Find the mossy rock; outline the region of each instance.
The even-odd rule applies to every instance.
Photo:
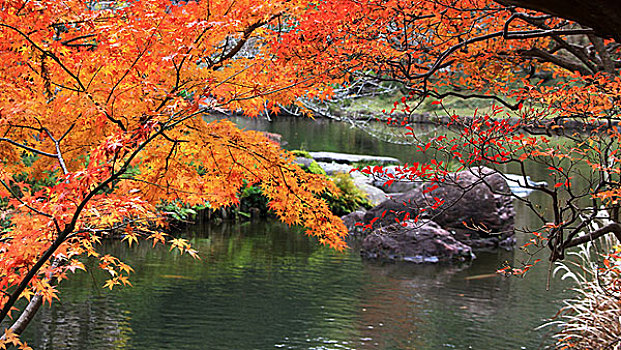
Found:
[[[366,194],[357,187],[349,174],[337,174],[330,177],[340,191],[338,194],[327,193],[322,196],[326,200],[331,210],[334,214],[340,216],[348,214],[361,208],[369,209],[373,206],[367,198]]]
[[[306,170],[308,172],[314,174],[319,174],[326,175],[326,173],[324,169],[315,161],[312,161]]]
[[[290,153],[297,157],[308,158],[312,158],[309,152],[304,150],[294,150],[290,151]]]

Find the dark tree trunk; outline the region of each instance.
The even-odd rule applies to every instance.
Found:
[[[614,38],[616,41],[621,42],[621,1],[617,0],[514,0],[494,0],[504,5],[512,5],[535,10],[572,20],[595,30],[600,36]]]

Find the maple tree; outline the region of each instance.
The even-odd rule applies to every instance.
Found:
[[[156,0],[126,1],[1,1],[0,28],[0,195],[3,229],[0,238],[0,321],[13,322],[4,332],[0,347],[10,343],[27,348],[18,337],[41,304],[57,298],[57,283],[74,271],[85,269],[78,257],[91,256],[100,259],[99,267],[111,273],[105,288],[128,284],[131,267],[114,257],[98,253],[98,244],[104,235],[119,234],[131,246],[143,238],[197,257],[197,253],[185,239],[169,237],[160,229],[166,222],[155,205],[177,200],[189,205],[206,204],[213,208],[237,204],[241,187],[258,183],[270,202],[270,209],[285,223],[304,225],[321,243],[343,250],[345,228],[319,196],[326,190],[335,191],[334,185],[323,176],[306,173],[293,163],[293,157],[258,132],[240,130],[227,120],[206,122],[205,113],[229,110],[252,116],[268,108],[276,111],[278,104],[289,104],[302,94],[329,95],[330,86],[344,79],[337,65],[317,67],[302,59],[275,61],[269,45],[289,29],[312,3],[308,1],[208,1],[172,2]],[[26,298],[30,302],[20,311],[15,303]]]

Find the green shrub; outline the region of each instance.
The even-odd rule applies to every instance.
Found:
[[[373,206],[368,200],[365,193],[358,189],[355,185],[349,174],[338,174],[330,178],[333,180],[340,192],[339,194],[325,193],[322,196],[327,202],[332,212],[336,215],[341,216],[362,208],[368,209]],[[259,209],[261,216],[268,216],[269,212],[268,199],[262,193],[260,186],[256,185],[244,187],[240,195],[240,201],[239,214],[249,213],[252,208]]]
[[[187,222],[192,221],[196,219],[197,212],[204,209],[209,208],[209,204],[193,206],[188,206],[181,202],[182,201],[174,200],[176,201],[163,203],[160,207],[161,211],[177,221],[183,222]]]
[[[336,215],[341,216],[352,212],[361,208],[369,209],[373,206],[366,197],[366,194],[356,187],[352,179],[349,174],[338,174],[330,178],[336,185],[340,192],[339,194],[325,193],[321,197],[326,200],[332,212]],[[239,214],[246,215],[253,208],[259,209],[260,215],[264,217],[269,215],[268,199],[263,194],[259,185],[245,186],[239,197],[240,201]],[[308,168],[304,170],[310,173],[325,175],[325,171],[315,162],[312,162]]]
[[[327,193],[322,196],[326,200],[331,210],[335,215],[342,216],[350,213],[361,208],[368,209],[372,207],[372,205],[367,198],[366,194],[356,187],[352,179],[349,174],[337,174],[331,177],[332,180],[340,191],[338,195]]]
[[[309,173],[326,175],[325,171],[321,168],[317,162],[313,160],[308,167],[302,166],[302,169]],[[309,152],[304,150],[293,150],[291,151],[290,151],[293,155],[299,158],[305,158],[312,159],[312,158]]]
[[[293,150],[289,152],[297,157],[309,158],[313,159],[312,158],[309,152],[304,150]]]
[[[264,217],[268,215],[269,210],[268,203],[268,199],[264,196],[260,187],[257,183],[256,185],[247,186],[243,189],[240,195],[240,201],[239,212],[244,216],[249,213],[252,208],[259,209],[260,215]]]
[[[309,173],[316,174],[326,175],[326,173],[323,168],[322,169],[316,161],[313,161],[308,167],[307,169],[303,169]]]

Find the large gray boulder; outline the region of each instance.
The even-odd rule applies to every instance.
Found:
[[[448,175],[442,182],[425,184],[401,195],[385,201],[368,211],[363,218],[363,224],[372,223],[373,229],[394,224],[398,220],[418,217],[431,219],[443,228],[453,233],[456,239],[473,247],[491,247],[501,245],[511,245],[513,241],[515,211],[513,206],[509,188],[505,180],[501,174],[491,169],[484,167],[477,167]],[[445,201],[438,208],[432,208],[437,199]]]
[[[294,161],[297,164],[304,169],[308,169],[309,167],[314,161],[312,158],[300,157],[296,157]]]
[[[352,166],[347,164],[318,162],[317,163],[326,173],[328,175],[332,176],[340,173],[349,174],[355,186],[364,193],[365,193],[367,198],[372,205],[378,205],[388,198],[387,194],[379,188],[373,185],[373,178],[365,175],[357,171],[351,173]]]
[[[409,176],[409,174],[403,171],[401,166],[384,166],[382,175],[378,176],[373,175],[373,186],[377,187],[383,190],[384,192],[394,194],[399,193],[399,194],[407,192],[420,185],[422,181],[421,179],[415,177]]]
[[[412,220],[408,220],[402,223],[396,223],[376,230],[365,238],[362,243],[361,254],[363,258],[387,261],[405,261],[419,263],[457,262],[473,260],[474,256],[470,247],[456,240],[451,233],[443,229],[435,222],[426,219],[417,223]]]
[[[372,205],[378,205],[386,200],[390,197],[386,193],[379,188],[372,185],[372,178],[363,175],[360,173],[356,172],[350,174],[354,185],[364,193],[365,193],[367,198]]]
[[[325,171],[327,175],[333,175],[341,173],[345,173],[347,174],[351,172],[352,168],[352,166],[348,164],[339,163],[333,162],[329,163],[323,162],[318,161],[317,164]]]
[[[356,226],[356,223],[362,222],[365,214],[365,210],[357,210],[348,214],[341,216],[343,223],[347,228],[350,234],[358,233],[363,231],[361,226]]]

